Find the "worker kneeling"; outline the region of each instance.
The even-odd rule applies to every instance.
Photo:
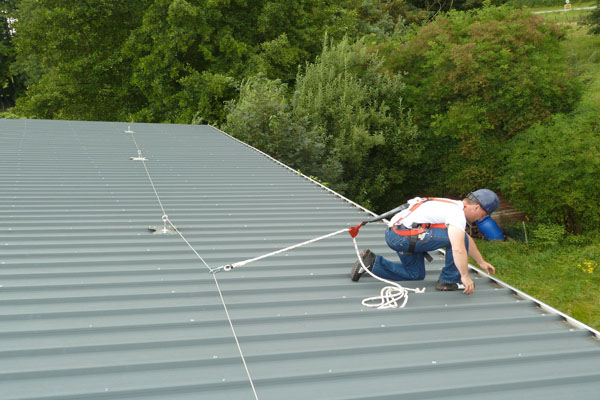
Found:
[[[436,289],[444,291],[462,290],[466,295],[474,292],[474,284],[468,273],[468,255],[472,256],[483,270],[489,273],[495,273],[495,268],[483,259],[473,240],[465,231],[466,223],[473,223],[489,215],[498,208],[499,199],[493,191],[486,189],[480,189],[471,193],[462,200],[453,200],[442,198],[415,198],[409,201],[407,208],[393,216],[385,235],[388,246],[399,254],[400,262],[390,261],[366,249],[361,253],[362,263],[374,274],[387,280],[423,280],[426,274],[424,259],[429,251],[446,247],[445,265],[436,284]],[[358,281],[365,272],[359,260],[353,266],[350,276],[353,281]]]

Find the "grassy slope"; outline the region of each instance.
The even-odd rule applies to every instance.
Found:
[[[555,6],[542,6],[533,8],[529,7],[523,7],[532,11],[545,11],[564,10],[564,1],[557,1]],[[570,3],[572,9],[586,7],[591,7],[596,5],[595,0],[571,0]]]
[[[497,277],[515,287],[594,328],[600,331],[600,268],[598,264],[600,259],[600,247],[597,243],[580,245],[571,244],[534,248],[528,248],[521,242],[485,242],[479,241],[478,246],[485,258],[497,268]]]
[[[594,328],[600,331],[600,240],[573,237],[559,244],[549,246],[527,247],[521,242],[477,242],[485,258],[497,267],[497,277]],[[584,80],[586,89],[582,100],[600,103],[600,36],[588,36],[586,27],[579,26],[565,18],[561,23],[568,24],[570,28],[567,39],[563,43],[572,61],[573,72]],[[540,15],[554,22],[554,16],[550,17],[546,14]],[[556,13],[564,17],[565,13]]]

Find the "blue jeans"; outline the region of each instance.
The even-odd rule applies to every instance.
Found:
[[[390,261],[377,254],[372,272],[376,275],[385,279],[394,280],[424,280],[426,273],[425,268],[424,253],[446,247],[445,265],[441,272],[439,279],[448,283],[461,283],[460,274],[454,262],[453,255],[447,229],[434,228],[426,230],[422,238],[418,238],[416,244],[413,254],[400,254],[408,251],[411,237],[396,234],[392,229],[387,229],[385,235],[386,241],[389,247],[397,252],[401,262]],[[465,245],[468,251],[468,237],[465,232]]]

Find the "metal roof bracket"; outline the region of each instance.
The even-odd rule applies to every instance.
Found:
[[[144,161],[149,160],[146,157],[142,156],[141,152],[142,151],[138,150],[138,154],[137,157],[135,156],[130,157],[130,160],[139,161]]]
[[[170,222],[167,215],[163,215],[162,219],[163,221],[163,226],[149,226],[148,228],[153,234],[158,235],[167,235],[178,234],[178,229],[172,224]],[[167,222],[169,222],[169,225],[167,225]]]

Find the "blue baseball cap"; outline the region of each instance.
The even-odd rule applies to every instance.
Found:
[[[491,190],[487,189],[479,189],[467,195],[467,198],[480,204],[483,209],[490,215],[498,208],[499,204],[499,199],[495,192]]]

